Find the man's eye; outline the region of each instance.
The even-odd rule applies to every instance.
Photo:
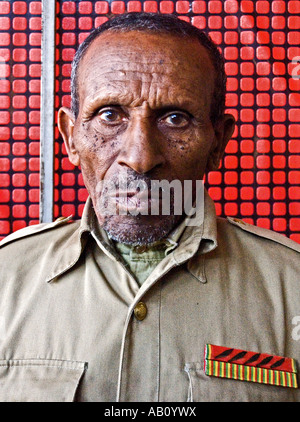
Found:
[[[175,112],[166,116],[162,119],[167,125],[172,127],[181,128],[185,127],[189,122],[190,119],[189,116],[183,113]]]
[[[123,119],[123,115],[122,117],[121,113],[116,110],[112,109],[108,109],[104,110],[100,110],[98,113],[98,117],[103,121],[107,123],[117,123],[122,121]]]

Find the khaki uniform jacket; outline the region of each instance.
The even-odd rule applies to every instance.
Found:
[[[179,401],[300,401],[300,389],[208,376],[204,372],[204,348],[207,343],[233,348],[294,358],[298,367],[300,360],[300,297],[300,245],[276,233],[255,227],[232,218],[216,218],[213,201],[207,196],[205,202],[205,216],[203,225],[186,228],[176,249],[162,260],[141,287],[127,269],[103,232],[99,234],[93,221],[91,203],[88,199],[81,221],[72,222],[67,219],[25,228],[5,238],[0,245],[1,276],[0,281],[0,401],[135,401],[161,402]]]

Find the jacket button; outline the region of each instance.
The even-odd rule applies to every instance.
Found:
[[[134,314],[136,318],[140,321],[144,320],[147,314],[147,308],[145,303],[141,302],[139,302],[134,309]]]

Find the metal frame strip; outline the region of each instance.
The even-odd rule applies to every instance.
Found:
[[[54,215],[54,138],[55,110],[55,35],[56,13],[56,0],[42,0],[42,34],[41,57],[42,68],[41,77],[41,103],[40,138],[40,222],[52,222]]]

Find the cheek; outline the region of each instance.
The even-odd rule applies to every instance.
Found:
[[[94,131],[83,131],[77,135],[77,150],[79,155],[80,165],[85,185],[89,188],[94,188],[100,180],[102,180],[106,172],[113,162],[114,160],[117,141],[113,140],[108,140],[102,135],[93,130]]]
[[[78,140],[76,144],[77,148],[80,158],[81,162],[87,163],[89,162],[94,163],[96,161],[97,165],[102,162],[109,162],[111,156],[113,156],[117,145],[116,137],[109,137],[104,134],[99,132],[95,127],[88,127],[78,133],[77,138]]]
[[[173,165],[177,170],[177,175],[181,174],[185,176],[184,179],[191,179],[202,176],[206,168],[206,166],[209,155],[212,142],[207,139],[211,139],[209,135],[197,134],[196,133],[187,137],[179,137],[175,139],[168,139],[168,151],[169,157],[168,161],[173,163]]]
[[[118,150],[120,150],[122,142],[122,136],[126,128],[122,125],[110,129],[108,128],[104,128],[95,120],[91,122],[88,132],[85,133],[85,138],[86,144],[90,147],[92,151],[104,157],[105,160],[109,161],[111,157],[115,156]]]

